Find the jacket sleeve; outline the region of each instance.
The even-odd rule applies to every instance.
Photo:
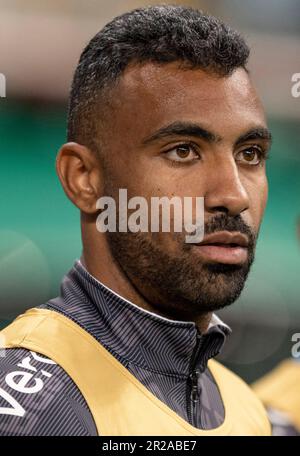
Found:
[[[41,355],[22,348],[1,349],[0,364],[0,435],[26,436],[65,435],[97,435],[97,433],[93,419],[84,399],[77,387],[63,369],[51,360]]]

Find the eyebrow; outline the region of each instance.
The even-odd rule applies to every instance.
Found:
[[[143,145],[147,145],[154,142],[166,137],[171,136],[191,136],[203,139],[211,143],[220,141],[222,138],[209,131],[202,127],[198,124],[189,122],[174,122],[170,124],[161,128],[149,136],[143,139],[142,142]]]
[[[272,140],[272,135],[269,129],[264,127],[257,127],[251,129],[247,132],[238,137],[238,138],[235,142],[235,146],[237,146],[247,141],[251,141],[260,139],[263,140],[268,141],[271,146]]]
[[[224,138],[208,130],[197,123],[177,121],[161,128],[142,140],[142,145],[147,145],[149,144],[170,136],[190,136],[202,139],[210,143],[215,143],[219,142]],[[268,128],[262,127],[255,127],[240,135],[235,142],[235,146],[239,145],[245,141],[262,139],[260,140],[266,140],[271,143],[272,141],[272,135]]]

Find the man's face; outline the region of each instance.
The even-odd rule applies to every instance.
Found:
[[[175,63],[164,65],[148,63],[138,66],[128,67],[112,94],[112,102],[105,121],[106,129],[101,138],[106,162],[105,171],[104,194],[118,198],[118,189],[123,188],[128,189],[128,197],[143,196],[149,201],[152,196],[204,197],[205,213],[205,235],[222,231],[242,233],[249,243],[247,247],[224,245],[201,246],[185,243],[185,233],[150,233],[107,233],[111,253],[126,275],[142,296],[162,313],[180,318],[188,318],[223,307],[231,303],[239,296],[254,258],[255,243],[267,199],[267,185],[264,155],[269,146],[263,109],[246,72],[242,69],[236,70],[230,77],[215,76],[198,69],[182,69]]]

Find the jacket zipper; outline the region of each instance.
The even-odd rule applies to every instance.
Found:
[[[190,365],[187,392],[187,414],[189,422],[193,425],[196,425],[196,408],[200,398],[200,393],[198,385],[198,381],[201,374],[204,370],[202,366],[201,366],[196,369],[195,366],[201,345],[201,334],[197,333],[197,339],[193,354],[192,356]]]

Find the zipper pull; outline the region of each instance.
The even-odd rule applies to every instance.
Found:
[[[192,384],[191,393],[191,399],[193,403],[197,403],[199,399],[198,383],[198,379],[200,375],[200,370],[197,369],[191,373],[190,376]]]

